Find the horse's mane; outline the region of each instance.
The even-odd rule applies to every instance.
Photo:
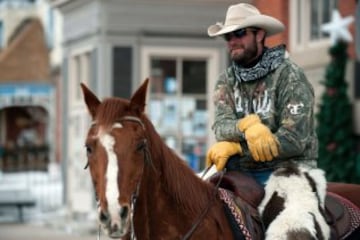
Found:
[[[155,171],[161,171],[161,176],[165,179],[161,179],[161,183],[164,184],[164,188],[174,200],[178,204],[183,205],[184,208],[189,210],[189,214],[198,214],[209,202],[211,195],[214,191],[212,186],[208,183],[206,183],[196,176],[195,174],[175,152],[166,145],[145,113],[140,114],[132,111],[129,106],[129,101],[125,99],[113,97],[104,99],[97,109],[96,120],[98,124],[103,126],[108,127],[125,115],[140,117],[145,127],[153,163],[157,169]]]
[[[151,122],[145,114],[143,114],[142,119],[145,125],[150,144],[150,148],[153,158],[153,161],[157,161],[161,169],[160,169],[163,176],[162,182],[165,186],[167,190],[177,203],[182,205],[189,210],[190,213],[194,213],[196,214],[203,209],[209,202],[212,194],[214,194],[214,189],[210,184],[205,182],[195,175],[195,174],[177,154],[165,144]],[[159,159],[154,159],[155,155]]]

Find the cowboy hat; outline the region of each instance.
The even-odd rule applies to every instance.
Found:
[[[270,36],[282,32],[284,29],[284,25],[278,20],[272,17],[265,15],[261,14],[259,10],[255,7],[249,4],[243,3],[239,3],[241,4],[232,5],[229,7],[226,14],[225,23],[217,23],[208,27],[208,35],[211,37],[222,35],[242,28],[251,27],[256,27],[265,30],[268,36]]]

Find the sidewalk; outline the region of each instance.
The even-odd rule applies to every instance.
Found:
[[[88,233],[81,234],[77,233],[67,233],[58,229],[53,228],[40,225],[37,225],[29,223],[24,224],[10,223],[0,223],[0,240],[49,240],[96,240],[97,238],[96,233],[92,234]],[[109,239],[103,233],[100,239],[104,240]]]

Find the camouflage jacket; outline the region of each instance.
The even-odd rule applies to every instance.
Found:
[[[229,67],[224,73],[220,75],[215,87],[214,99],[215,109],[215,120],[212,127],[217,141],[231,141],[240,142],[244,153],[241,159],[241,168],[248,169],[269,169],[281,166],[289,160],[298,161],[308,166],[315,167],[317,158],[318,144],[314,123],[314,92],[312,87],[302,70],[296,64],[285,58],[275,70],[271,71],[265,76],[253,81],[238,81],[235,76],[233,66]],[[248,150],[244,135],[237,127],[237,122],[246,115],[251,113],[255,113],[259,115],[262,121],[275,135],[280,143],[279,148],[279,156],[272,161],[264,162],[257,162],[253,160]]]

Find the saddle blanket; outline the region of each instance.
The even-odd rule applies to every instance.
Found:
[[[328,194],[338,200],[339,203],[343,206],[344,210],[347,210],[349,214],[349,218],[348,220],[350,224],[349,225],[345,234],[346,235],[341,236],[341,239],[345,239],[354,231],[360,226],[360,209],[351,202],[348,200],[337,194],[330,192],[328,192]]]
[[[233,200],[234,199],[234,195],[229,191],[222,188],[219,188],[219,194],[220,198],[227,206],[231,212],[243,235],[245,239],[246,240],[252,240],[252,237],[244,222],[244,218],[243,214],[239,208]]]

